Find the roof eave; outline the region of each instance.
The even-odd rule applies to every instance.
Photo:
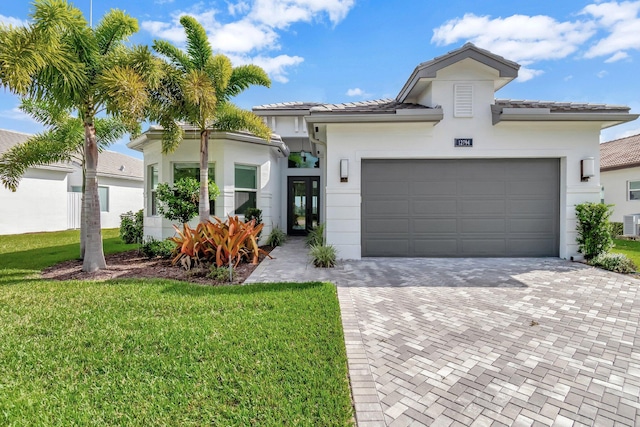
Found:
[[[417,122],[428,122],[439,123],[443,118],[443,113],[441,109],[431,109],[427,110],[401,110],[394,113],[367,113],[325,112],[318,114],[312,114],[306,119],[308,123],[316,124],[331,123],[368,123]],[[408,112],[410,111],[421,111],[418,113]]]
[[[602,129],[637,119],[640,115],[620,112],[552,112],[547,108],[510,108],[500,109],[492,107],[492,120],[494,125],[503,122],[527,122],[532,121],[563,122],[571,122],[575,121],[586,122],[601,122]]]
[[[309,115],[309,109],[253,109],[252,112],[256,115],[261,117],[266,116],[305,116]]]

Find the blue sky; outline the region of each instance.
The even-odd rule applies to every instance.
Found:
[[[605,103],[627,105],[640,114],[640,85],[638,69],[640,58],[640,1],[517,0],[509,2],[492,0],[474,2],[453,0],[438,2],[419,0],[232,0],[204,1],[179,0],[93,0],[93,18],[96,22],[110,8],[122,9],[138,19],[141,29],[132,39],[133,43],[150,44],[160,37],[181,46],[185,34],[177,21],[182,14],[192,14],[205,26],[214,49],[228,55],[235,64],[255,63],[263,67],[272,77],[272,88],[250,88],[234,101],[247,110],[254,105],[287,101],[343,102],[395,97],[416,65],[459,47],[468,41],[521,64],[520,77],[496,93],[497,98]],[[32,133],[42,129],[17,109],[19,98],[7,92],[0,92],[0,128]],[[0,22],[19,25],[27,21],[31,6],[26,0],[4,1],[0,5]],[[602,141],[640,133],[640,120],[603,131]],[[74,4],[89,18],[90,0],[75,0]],[[139,153],[128,150],[124,139],[113,146],[114,150],[140,157]]]

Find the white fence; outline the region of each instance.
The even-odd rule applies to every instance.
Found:
[[[81,226],[81,211],[82,193],[78,192],[68,192],[67,215],[67,225],[68,229],[79,229]]]

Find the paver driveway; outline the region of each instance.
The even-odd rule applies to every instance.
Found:
[[[359,426],[555,425],[563,426],[596,425],[640,425],[640,338],[638,328],[640,317],[639,280],[556,259],[367,259],[344,262],[337,269],[318,271],[307,265],[295,272],[292,266],[278,270],[283,274],[296,274],[296,280],[330,279],[337,283],[343,317],[356,415]]]

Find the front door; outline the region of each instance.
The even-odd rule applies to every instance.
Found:
[[[313,177],[306,176],[302,177],[288,177],[288,186],[287,233],[290,235],[306,235],[310,229],[317,227],[319,223],[319,196],[320,192],[319,177]]]

